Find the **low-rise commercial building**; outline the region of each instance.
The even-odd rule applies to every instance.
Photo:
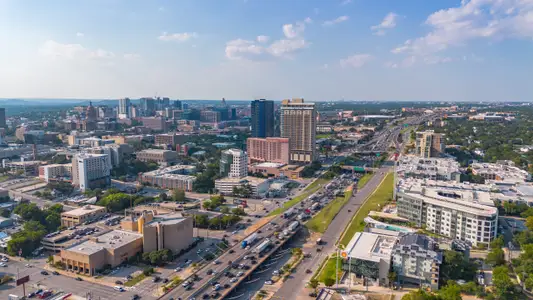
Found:
[[[166,131],[167,127],[166,126],[166,119],[162,117],[142,117],[141,120],[143,124],[144,127],[149,128],[152,130],[157,131]]]
[[[103,269],[107,265],[114,267],[126,261],[131,257],[143,251],[143,235],[139,233],[120,230],[114,230],[99,236],[91,239],[61,250],[58,260],[62,262],[67,270],[87,275],[92,276],[99,270]]]
[[[269,162],[263,162],[265,163],[261,163],[248,166],[248,171],[252,173],[260,173],[265,176],[270,177],[270,176],[279,177],[281,173],[282,174],[283,174],[280,170],[284,165],[285,164]]]
[[[144,162],[156,162],[162,164],[166,164],[177,161],[178,156],[176,152],[175,151],[156,149],[146,149],[148,150],[143,150],[139,152],[137,152],[137,159]]]
[[[39,161],[9,161],[4,159],[2,162],[3,168],[6,168],[10,170],[10,172],[14,173],[21,172],[26,175],[31,176],[38,175],[38,171],[43,162]]]
[[[393,246],[392,255],[392,269],[397,275],[397,279],[400,284],[407,283],[422,285],[420,287],[429,287],[433,290],[438,290],[439,284],[439,280],[440,266],[443,260],[442,253],[438,251],[438,245],[436,241],[426,235],[414,234],[413,233],[400,236],[399,241]]]
[[[192,191],[194,181],[196,180],[196,177],[188,175],[195,173],[196,169],[195,166],[185,165],[176,165],[173,166],[148,172],[142,174],[139,179],[141,183],[147,183],[156,186],[167,189],[182,189],[186,191]]]
[[[391,256],[393,248],[398,239],[399,233],[390,232],[391,235],[380,234],[365,232],[357,232],[342,252],[343,262],[342,269],[360,276],[377,281],[380,285],[389,286],[388,277],[391,265]]]
[[[396,169],[397,174],[401,177],[410,178],[408,177],[436,180],[443,180],[459,182],[461,173],[460,170],[460,164],[452,158],[424,158],[416,156],[402,156],[398,162],[398,165]]]
[[[80,208],[65,212],[61,213],[61,225],[67,227],[71,227],[83,224],[85,222],[99,217],[103,215],[107,212],[106,208],[104,207],[93,205],[87,205]]]
[[[177,144],[178,144],[178,135],[174,134],[157,134],[159,135],[155,135],[155,144],[158,145],[162,145],[166,146],[169,145],[173,147]]]
[[[268,162],[285,164],[289,163],[289,138],[276,138],[268,137],[266,138],[247,138],[247,146],[248,162],[249,164],[253,163]]]
[[[512,161],[498,161],[495,163],[475,163],[471,164],[472,174],[477,175],[482,177],[486,180],[498,181],[505,182],[511,184],[523,183],[527,181],[531,180],[531,175],[526,171],[516,167]]]
[[[468,242],[474,245],[490,243],[496,236],[498,219],[498,209],[493,206],[487,205],[491,203],[491,196],[489,192],[455,189],[442,186],[431,186],[420,184],[420,181],[408,180],[401,180],[398,186],[396,195],[398,216],[405,218],[414,223],[419,227],[424,226],[430,231],[453,239],[457,239]]]
[[[253,196],[259,197],[263,195],[268,191],[269,185],[269,181],[266,179],[247,176],[242,178],[224,178],[215,180],[215,189],[220,193],[224,195],[232,195],[234,187],[241,187],[248,184],[251,186]]]
[[[42,166],[39,167],[39,178],[46,182],[62,180],[67,181],[72,181],[72,163],[69,164],[54,164]]]

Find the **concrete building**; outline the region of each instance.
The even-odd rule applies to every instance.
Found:
[[[401,180],[398,186],[396,195],[398,216],[405,218],[414,223],[419,227],[425,226],[427,230],[453,239],[457,239],[468,242],[474,245],[490,243],[496,237],[498,218],[498,209],[493,206],[487,205],[491,203],[490,193],[481,191],[453,189],[442,186],[429,186],[421,184],[419,180]]]
[[[159,135],[155,135],[155,144],[158,145],[165,145],[165,146],[169,145],[173,147],[177,144],[179,143],[178,138],[179,136],[175,134],[157,134]]]
[[[114,230],[102,235],[61,250],[58,260],[64,264],[67,270],[87,275],[92,276],[99,270],[103,269],[107,265],[115,267],[126,261],[131,257],[143,251],[143,235],[135,232],[131,232],[120,230]]]
[[[109,144],[109,145],[87,149],[87,152],[93,154],[107,154],[110,158],[112,167],[117,167],[123,162],[125,158],[134,153],[134,149],[131,145],[127,144]]]
[[[29,176],[33,176],[38,175],[38,172],[39,168],[43,162],[39,161],[9,161],[5,159],[3,161],[2,159],[2,164],[3,168],[7,168],[12,173],[22,172],[22,174]]]
[[[200,114],[200,120],[203,122],[213,123],[217,123],[221,121],[221,115],[219,111],[203,110]]]
[[[184,218],[181,214],[172,214],[168,215],[155,215],[151,221],[142,219],[147,217],[144,215],[138,218],[139,228],[143,229],[139,231],[143,236],[143,251],[148,252],[165,249],[170,249],[174,253],[178,253],[191,245],[193,241],[193,218],[191,217]]]
[[[444,134],[436,133],[431,130],[421,132],[416,132],[416,144],[415,148],[416,150],[416,154],[421,157],[427,158],[434,157],[439,157],[444,151],[445,146],[444,143]]]
[[[505,182],[511,184],[523,183],[527,181],[531,180],[531,175],[526,171],[516,167],[512,161],[498,161],[495,163],[475,163],[471,164],[472,174],[480,176],[484,178],[485,180]]]
[[[280,163],[264,162],[266,163],[261,163],[248,166],[248,171],[251,173],[260,173],[264,176],[270,177],[271,176],[278,177],[284,174],[279,170],[285,165]]]
[[[141,120],[143,124],[144,127],[149,128],[155,131],[165,131],[167,130],[165,118],[161,117],[142,117]]]
[[[215,189],[220,193],[226,195],[232,195],[234,187],[240,187],[247,184],[251,185],[252,191],[252,196],[259,197],[267,193],[269,188],[269,183],[267,179],[260,178],[247,176],[243,178],[223,178],[215,180]]]
[[[366,232],[357,232],[340,255],[343,259],[342,269],[363,277],[376,281],[383,286],[388,286],[388,276],[391,265],[391,257],[393,248],[398,239],[399,233],[388,232],[393,235],[378,234]]]
[[[196,177],[188,175],[195,172],[195,167],[187,165],[177,165],[149,172],[143,173],[140,177],[139,181],[143,183],[148,183],[154,186],[160,187],[166,189],[182,189],[191,193]]]
[[[0,108],[0,128],[7,128],[6,123],[6,121],[5,108]]]
[[[166,164],[177,161],[178,156],[176,152],[175,151],[156,149],[146,149],[148,150],[143,150],[139,152],[137,152],[137,159],[144,162],[156,162],[162,164]]]
[[[398,243],[395,244],[392,251],[392,269],[397,275],[398,282],[403,285],[405,283],[417,284],[423,287],[429,287],[433,290],[438,290],[439,284],[439,280],[440,266],[443,260],[442,253],[438,251],[438,243],[430,237],[425,235],[411,233],[400,237]]]
[[[289,139],[289,143],[290,159],[291,163],[310,163],[316,159],[316,111],[314,103],[304,103],[304,99],[293,99],[291,100],[283,100],[281,108],[281,137]]]
[[[93,205],[87,205],[80,208],[65,212],[61,212],[61,225],[67,227],[71,227],[83,224],[85,222],[99,217],[107,213],[107,211],[105,207]]]
[[[252,129],[251,136],[261,138],[270,137],[274,136],[274,101],[270,100],[261,99],[259,100],[255,100],[251,102],[251,125]]]
[[[110,184],[110,173],[112,168],[110,156],[106,154],[94,154],[82,153],[74,156],[72,160],[72,184],[79,187],[83,192],[87,189],[92,189],[98,187],[103,187]]]
[[[460,182],[460,164],[455,160],[451,158],[423,158],[416,156],[408,155],[410,156],[403,156],[399,159],[396,171],[399,176],[405,178],[418,178],[434,180],[440,180]]]
[[[119,118],[122,119],[126,119],[130,117],[130,113],[131,103],[129,98],[121,98],[123,99],[119,99],[119,105],[118,110]]]
[[[237,178],[241,178],[247,176],[248,173],[247,168],[247,155],[244,151],[237,149],[229,149],[222,152],[220,162],[220,175],[224,177]]]
[[[289,163],[289,138],[270,138],[247,138],[247,145],[248,163],[268,162],[285,164]]]
[[[39,178],[47,182],[59,180],[72,180],[72,163],[68,164],[54,164],[42,166],[39,167]]]

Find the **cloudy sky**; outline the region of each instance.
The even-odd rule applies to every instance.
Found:
[[[153,96],[165,96],[182,99],[238,99],[303,97],[310,100],[407,100],[494,101],[533,100],[533,0],[236,0],[184,0],[162,1],[116,0],[32,0],[0,0],[0,98],[109,98]]]

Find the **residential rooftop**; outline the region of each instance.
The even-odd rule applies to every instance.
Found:
[[[79,216],[95,212],[106,208],[99,206],[91,205],[87,205],[73,210],[71,210],[67,212],[63,212],[62,215],[77,216]]]
[[[142,234],[127,231],[119,230],[114,230],[103,234],[99,236],[76,245],[74,245],[66,249],[65,250],[82,254],[89,255],[96,253],[104,249],[116,249],[128,244],[138,239],[142,239]]]
[[[345,249],[346,255],[352,259],[357,259],[376,262],[378,263],[382,260],[390,261],[393,247],[397,241],[397,237],[392,236],[388,236],[365,232],[357,232],[350,242],[348,244]]]

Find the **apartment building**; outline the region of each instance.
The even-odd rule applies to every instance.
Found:
[[[219,111],[203,110],[200,114],[200,120],[203,122],[213,123],[217,123],[221,121],[221,114]]]
[[[274,163],[289,164],[289,138],[274,138],[270,137],[268,138],[247,138],[247,146],[248,162],[249,164],[254,163],[270,162]]]
[[[165,145],[163,146],[171,145],[173,148],[177,143],[178,145],[178,135],[174,134],[157,134],[159,135],[155,135],[155,144],[158,145]]]
[[[291,100],[283,100],[281,107],[281,137],[289,139],[289,145],[290,159],[291,163],[301,163],[299,164],[310,163],[316,159],[316,124],[317,114],[314,103],[304,103],[304,99],[293,99]]]
[[[37,175],[39,171],[39,168],[43,162],[41,161],[10,161],[6,159],[4,159],[3,161],[2,159],[2,164],[3,168],[9,169],[10,172],[13,173],[21,172],[23,174],[29,176]]]
[[[247,153],[239,149],[229,149],[222,152],[220,162],[220,175],[224,177],[237,178],[241,178],[247,176],[248,172],[247,167]]]
[[[134,148],[130,145],[126,144],[110,144],[105,146],[95,147],[87,149],[87,153],[98,154],[107,154],[110,158],[112,167],[117,167],[123,162],[126,157],[130,156],[134,152]]]
[[[399,159],[397,168],[396,169],[397,174],[401,177],[410,178],[417,178],[435,180],[453,181],[460,182],[460,164],[455,160],[451,158],[424,158],[410,155],[408,156],[403,156]]]
[[[482,177],[486,180],[504,182],[511,184],[522,183],[531,180],[531,176],[528,172],[517,167],[515,165],[512,161],[508,161],[502,160],[495,163],[475,163],[471,164],[472,174],[477,175]]]
[[[143,124],[144,127],[149,128],[152,130],[157,131],[165,131],[167,130],[165,118],[161,117],[142,117],[141,120]]]
[[[99,217],[103,215],[107,212],[105,207],[93,205],[88,205],[69,211],[61,213],[61,225],[67,227],[71,227],[81,225],[85,222]]]
[[[431,288],[431,290],[438,290],[439,284],[440,265],[442,264],[443,260],[442,252],[438,251],[438,243],[432,238],[425,235],[411,233],[400,236],[398,242],[393,246],[392,253],[392,269],[397,275],[397,279],[400,284],[409,283]]]
[[[252,192],[252,196],[260,197],[265,195],[268,190],[270,185],[268,179],[247,176],[242,178],[223,178],[215,180],[215,190],[224,195],[233,195],[233,187],[241,187],[245,185],[250,185]]]
[[[163,188],[168,189],[182,189],[186,191],[191,192],[193,188],[193,185],[196,179],[196,177],[188,175],[195,172],[195,167],[187,165],[177,165],[149,172],[143,173],[140,177],[140,182],[149,184]]]
[[[110,174],[112,167],[110,156],[106,154],[96,154],[82,153],[74,156],[72,160],[72,184],[79,187],[83,192],[87,189],[92,189],[98,187],[103,187],[110,184]]]
[[[405,218],[414,223],[419,227],[424,226],[430,231],[453,239],[457,239],[468,242],[474,245],[490,243],[496,237],[498,220],[498,209],[489,205],[491,203],[490,192],[447,188],[443,186],[430,186],[421,184],[420,181],[405,181],[401,180],[396,192],[398,216]]]
[[[444,151],[445,146],[444,143],[444,134],[436,133],[432,130],[421,132],[416,132],[416,154],[420,157],[428,158],[435,157],[439,157]]]
[[[73,164],[71,163],[69,164],[54,164],[42,166],[39,167],[39,178],[47,182],[58,180],[72,180],[72,168]]]
[[[148,150],[143,150],[139,152],[137,152],[137,159],[144,162],[156,162],[161,164],[165,164],[169,163],[174,162],[177,160],[178,156],[176,152],[174,151],[169,150],[153,149],[146,149]]]

